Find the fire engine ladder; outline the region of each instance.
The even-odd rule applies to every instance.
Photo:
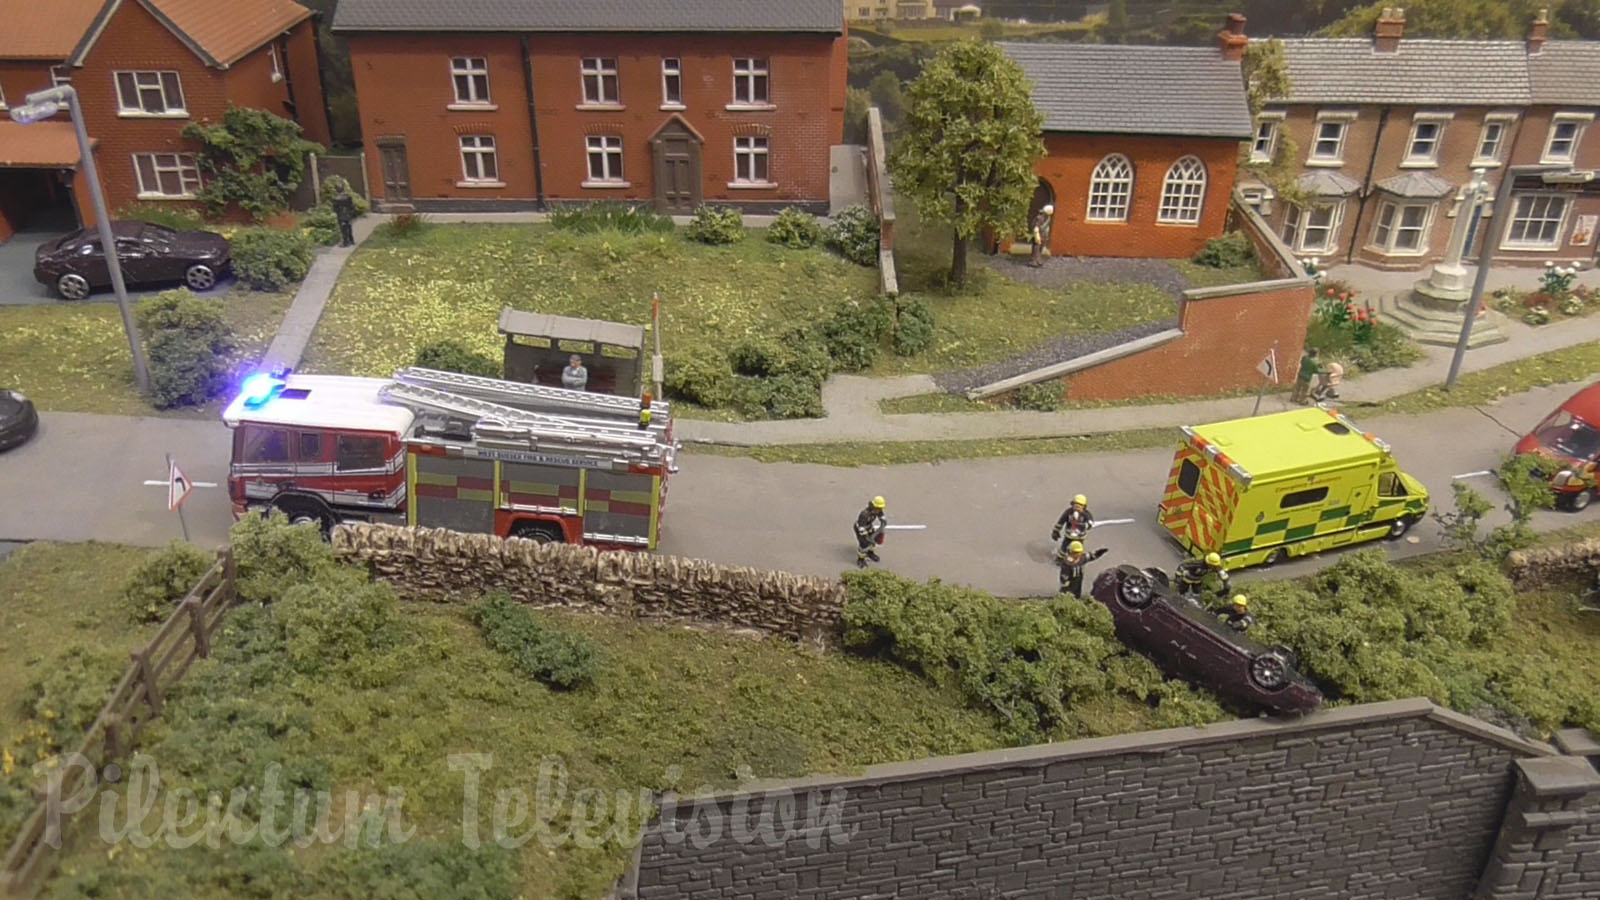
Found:
[[[613,421],[603,422],[537,413],[419,385],[394,381],[379,390],[379,399],[409,408],[415,411],[470,424],[472,442],[488,447],[564,451],[594,458],[608,459],[614,464],[671,465],[674,447],[654,428],[642,429],[625,427]]]
[[[393,380],[423,387],[432,388],[512,407],[534,410],[569,410],[575,413],[623,418],[631,423],[636,422],[641,409],[640,398],[585,392],[417,367],[408,367],[394,373]],[[667,420],[670,416],[670,405],[658,399],[651,403],[652,420]]]

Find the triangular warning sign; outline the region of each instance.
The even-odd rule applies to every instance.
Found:
[[[186,499],[192,490],[192,484],[178,468],[175,462],[171,462],[169,469],[169,485],[168,506],[169,510],[177,510]]]
[[[1257,369],[1260,372],[1273,383],[1277,383],[1277,366],[1274,348],[1270,350],[1266,357],[1258,364]]]

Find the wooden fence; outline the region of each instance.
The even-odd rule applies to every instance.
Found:
[[[90,773],[81,765],[65,765],[56,798],[75,796],[86,779],[98,779],[107,765],[126,756],[140,727],[160,714],[165,693],[183,677],[195,659],[209,657],[212,637],[236,598],[236,569],[232,549],[222,549],[217,562],[185,596],[148,645],[131,653],[131,662],[75,752],[95,768]],[[46,793],[39,791],[35,806],[0,865],[0,897],[31,897],[48,874],[62,836],[50,829],[50,807]],[[109,781],[119,777],[109,772]]]

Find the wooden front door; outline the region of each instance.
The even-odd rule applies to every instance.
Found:
[[[410,202],[412,198],[410,189],[408,164],[406,146],[403,142],[388,142],[379,144],[381,169],[386,202],[404,204]]]
[[[654,200],[657,210],[668,213],[690,213],[700,205],[702,201],[700,143],[696,135],[672,121],[659,132],[653,140],[655,155],[654,177],[655,183]]]

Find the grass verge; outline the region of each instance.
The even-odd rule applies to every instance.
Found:
[[[752,447],[687,442],[684,447],[686,453],[750,458],[767,463],[779,462],[849,467],[868,465],[897,465],[1013,456],[1138,450],[1173,445],[1179,435],[1175,426],[1094,435],[1050,438],[1004,438],[977,440],[854,442],[760,446]]]
[[[131,358],[124,329],[116,303],[97,302],[82,304],[58,303],[0,308],[0,385],[24,392],[42,410],[134,415],[212,416],[227,402],[221,399],[207,405],[163,412],[154,411],[138,394],[133,382]],[[224,313],[238,344],[236,360],[255,359],[271,344],[293,295],[259,293],[237,288],[221,298]]]
[[[1493,402],[1506,396],[1549,385],[1565,383],[1600,372],[1600,341],[1548,352],[1462,375],[1452,390],[1435,387],[1400,395],[1377,406],[1373,414],[1414,414],[1447,407],[1477,406]]]
[[[1250,283],[1265,280],[1256,264],[1252,263],[1240,266],[1220,267],[1204,266],[1189,260],[1172,260],[1173,267],[1195,288],[1203,288]]]

